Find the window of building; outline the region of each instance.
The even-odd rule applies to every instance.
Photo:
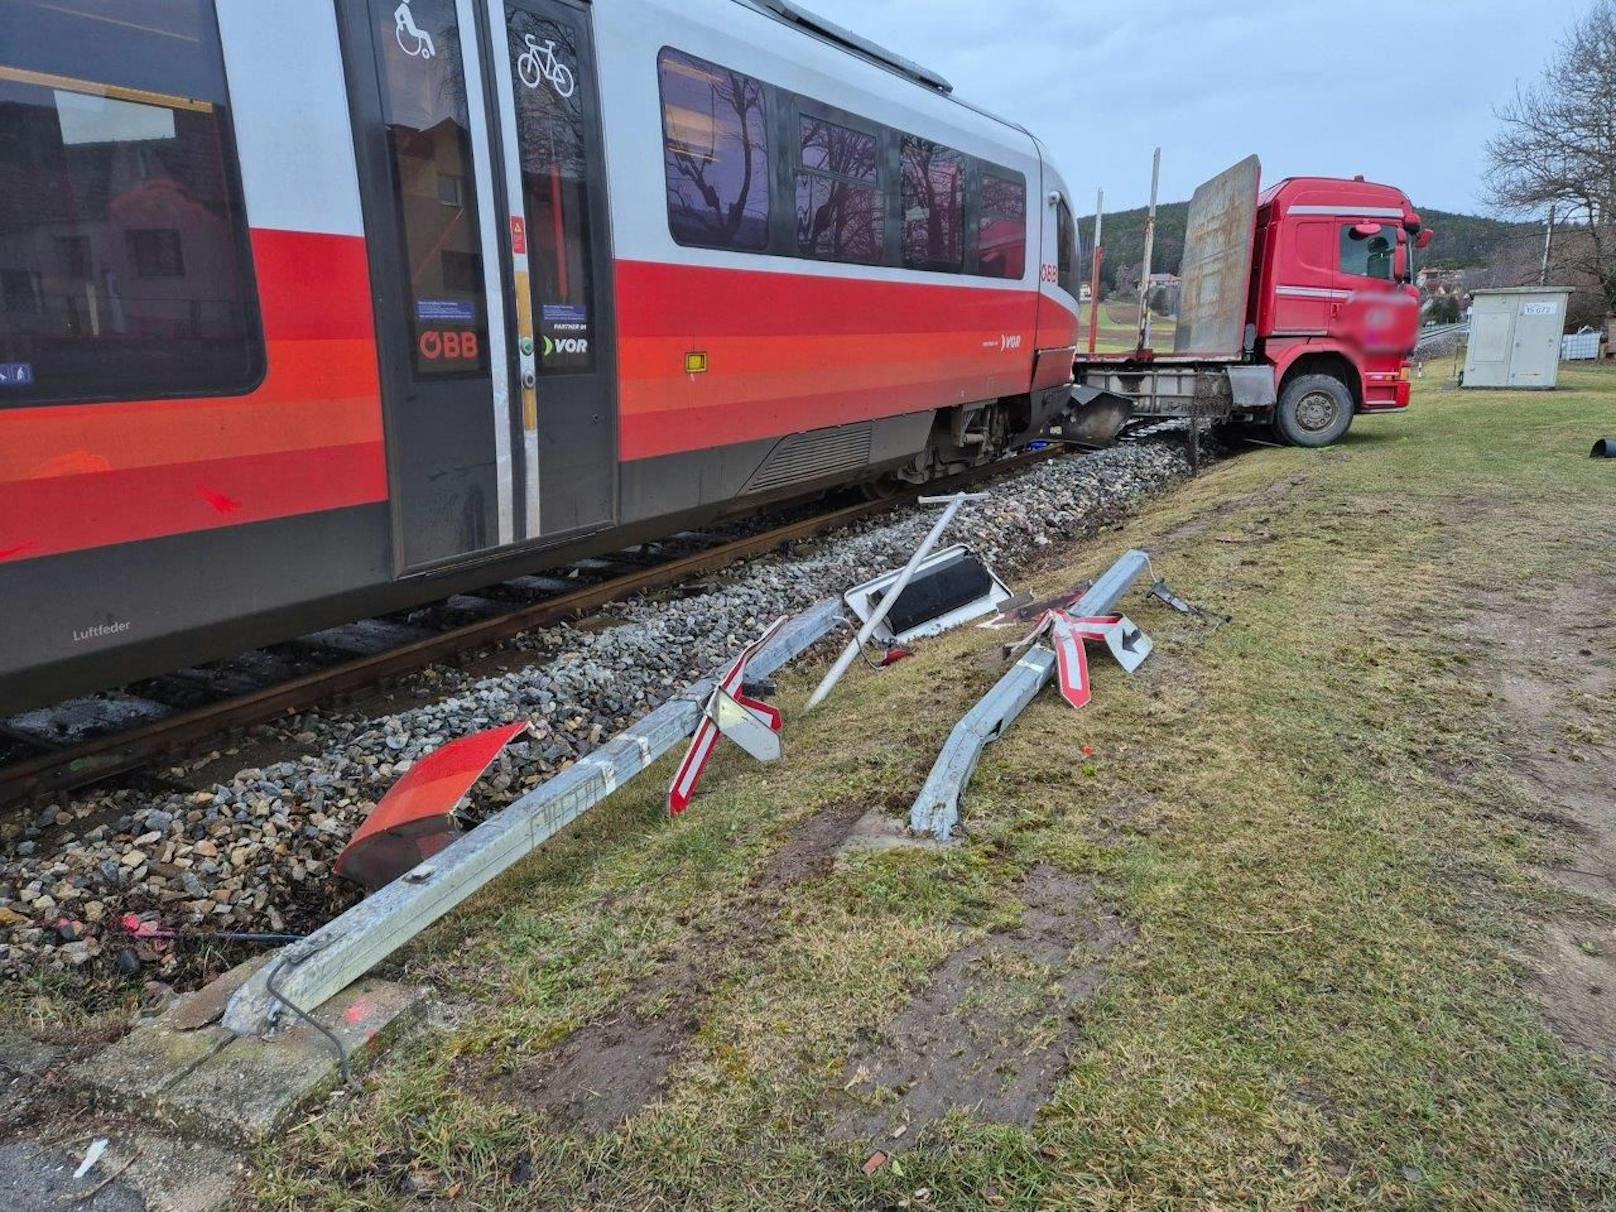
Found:
[[[962,154],[925,139],[905,135],[902,140],[903,262],[909,268],[954,272],[963,271],[963,221],[965,186],[965,163]]]
[[[798,250],[805,256],[848,262],[873,263],[882,260],[884,248],[884,209],[878,182],[878,138],[808,114],[800,118],[801,167],[796,178],[795,226]]]
[[[57,252],[57,261],[62,275],[71,278],[83,279],[90,277],[90,242],[87,236],[58,236],[53,237]]]
[[[680,244],[760,252],[768,246],[769,167],[764,86],[758,80],[667,48],[659,57],[664,126],[665,173],[670,229]]]
[[[40,281],[40,275],[33,271],[21,268],[7,268],[0,271],[0,292],[6,312],[37,314],[42,311]]]
[[[22,403],[238,393],[250,389],[262,375],[263,351],[226,96],[222,54],[210,0],[154,0],[141,6],[140,21],[107,19],[104,3],[61,4],[42,0],[12,0],[0,8],[0,260],[5,308],[0,314],[0,407]]]
[[[1026,182],[1022,175],[1007,176],[984,170],[981,191],[981,209],[978,221],[978,272],[985,276],[1019,280],[1024,276],[1026,244]]]
[[[128,229],[125,234],[134,275],[140,278],[175,278],[184,276],[184,260],[180,232],[173,228]]]
[[[451,199],[443,182],[471,180],[472,156],[466,87],[454,0],[410,0],[413,25],[430,38],[436,53],[430,57],[408,54],[395,35],[395,1],[371,0],[370,9],[381,66],[383,115],[387,130],[394,196],[402,234],[407,313],[412,323],[412,367],[419,378],[484,373],[488,366],[487,315],[479,214],[474,191],[463,188]]]
[[[1382,224],[1374,235],[1359,235],[1359,228],[1366,225],[1349,224],[1342,227],[1340,242],[1340,269],[1345,274],[1392,281],[1395,271],[1395,258],[1397,243],[1396,228]]]
[[[554,87],[519,87],[516,105],[532,301],[538,339],[537,357],[540,373],[588,370],[595,365],[596,350],[589,186],[591,148],[585,110],[590,92],[577,86],[564,98]],[[513,4],[509,9],[509,50],[516,75],[521,78],[520,60],[531,44],[553,44],[555,59],[579,80],[586,79],[588,43],[584,28],[574,15],[540,16]]]

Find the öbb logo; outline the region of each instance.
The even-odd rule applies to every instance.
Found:
[[[474,360],[479,357],[480,347],[477,333],[470,331],[444,330],[426,330],[419,336],[418,347],[422,357],[428,361],[447,360]]]

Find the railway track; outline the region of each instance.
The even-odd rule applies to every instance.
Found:
[[[0,722],[0,805],[31,802],[134,772],[166,756],[195,749],[209,741],[385,686],[435,664],[499,644],[531,630],[587,616],[610,603],[688,582],[840,526],[885,512],[913,500],[920,490],[844,506],[674,556],[625,551],[609,559],[585,560],[573,570],[608,574],[572,589],[558,576],[521,578],[473,595],[458,595],[404,616],[362,621],[295,641],[278,649],[336,651],[353,654],[326,664],[290,658],[280,651],[256,650],[211,671],[187,670],[161,679],[168,703],[125,691],[113,692]],[[1006,474],[1065,452],[1050,446],[925,486],[932,493]],[[513,589],[539,599],[505,604],[495,594]],[[175,708],[170,704],[184,701],[187,682],[201,703]],[[217,689],[236,680],[241,692],[217,698]],[[431,614],[449,623],[435,630],[422,624]],[[254,686],[254,666],[268,674],[267,681]],[[645,566],[618,573],[612,568],[642,562]]]
[[[1428,327],[1421,330],[1417,344],[1417,348],[1426,345],[1455,334],[1465,334],[1469,328],[1469,321],[1452,324]]]

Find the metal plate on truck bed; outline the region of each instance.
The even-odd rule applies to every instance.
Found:
[[[1241,353],[1252,262],[1256,212],[1261,170],[1259,159],[1253,154],[1197,188],[1189,205],[1181,270],[1181,287],[1173,354],[1203,357],[1235,357]]]

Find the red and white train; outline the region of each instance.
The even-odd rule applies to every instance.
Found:
[[[946,81],[779,0],[4,0],[0,31],[0,712],[28,707],[654,537],[736,510],[849,482],[923,478],[985,460],[1034,433],[1066,402],[1077,338],[1076,238],[1065,188],[1034,136],[952,97]]]

